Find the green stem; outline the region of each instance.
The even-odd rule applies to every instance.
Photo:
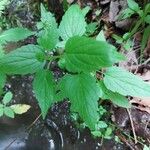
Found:
[[[126,41],[135,34],[142,23],[143,22],[143,18],[141,18],[136,24],[135,26],[130,33],[124,40]]]

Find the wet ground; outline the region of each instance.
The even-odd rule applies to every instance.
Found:
[[[29,112],[24,115],[18,116],[14,119],[10,119],[4,117],[0,119],[0,150],[40,150],[84,150],[82,149],[91,150],[102,149],[107,150],[114,149],[119,150],[117,149],[123,150],[125,149],[124,145],[116,144],[113,140],[107,141],[103,141],[99,138],[100,139],[94,139],[91,135],[88,129],[84,129],[83,131],[79,131],[75,126],[75,125],[70,117],[70,113],[69,109],[70,105],[67,101],[55,104],[50,110],[46,120],[44,121],[40,118],[35,122],[34,122],[36,118],[40,115],[38,107],[35,99],[32,92],[31,82],[33,77],[29,76],[22,77],[18,76],[19,77],[13,77],[9,78],[9,82],[6,85],[6,90],[11,90],[14,95],[13,103],[22,103],[29,104],[32,106]]]

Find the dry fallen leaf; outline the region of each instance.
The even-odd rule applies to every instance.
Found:
[[[22,114],[28,111],[29,110],[31,106],[30,105],[22,104],[13,104],[15,105],[11,105],[10,108],[17,114]]]

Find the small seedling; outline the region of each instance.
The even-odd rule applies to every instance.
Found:
[[[126,50],[127,49],[130,47],[125,47],[129,45],[132,46],[130,45],[131,41],[130,38],[132,38],[132,37],[136,32],[143,31],[143,36],[141,44],[141,57],[140,62],[142,61],[143,55],[143,51],[146,46],[149,36],[150,30],[150,3],[148,3],[144,6],[143,10],[134,0],[127,0],[128,6],[128,8],[122,12],[118,19],[122,20],[125,19],[129,18],[133,15],[137,15],[138,16],[137,19],[135,26],[132,28],[130,32],[126,33],[123,37],[123,38],[115,36],[113,37],[116,39],[118,38],[120,43],[126,43],[124,44],[123,44]]]
[[[15,116],[15,114],[22,114],[26,112],[30,109],[30,106],[25,104],[21,104],[7,105],[11,102],[13,95],[11,92],[7,92],[4,96],[1,103],[0,104],[0,117],[2,117],[4,115],[8,116],[6,117],[14,118]]]

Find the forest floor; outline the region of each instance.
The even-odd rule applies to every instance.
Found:
[[[60,149],[69,150],[94,150],[98,149],[103,150],[143,150],[144,145],[146,150],[148,150],[148,147],[150,143],[150,98],[141,99],[136,97],[130,97],[128,98],[133,107],[130,109],[121,108],[116,106],[109,102],[101,102],[107,111],[107,112],[104,116],[104,120],[110,124],[113,131],[110,139],[100,138],[94,138],[88,129],[78,129],[70,116],[70,104],[67,100],[53,105],[49,112],[45,121],[42,120],[35,98],[33,95],[31,84],[33,77],[28,75],[29,76],[10,76],[4,90],[11,90],[14,94],[13,102],[25,103],[32,106],[29,112],[23,115],[19,116],[12,120],[4,117],[0,119],[0,150],[50,150],[62,150]],[[89,29],[90,36],[95,36],[103,29],[106,40],[110,43],[116,46],[120,52],[124,53],[127,59],[126,61],[118,64],[118,65],[140,77],[145,81],[150,83],[150,35],[142,54],[142,60],[141,62],[141,47],[143,32],[144,28],[139,28],[130,39],[131,44],[126,45],[125,49],[123,43],[118,42],[119,38],[115,38],[114,35],[121,37],[126,33],[131,31],[136,23],[138,18],[136,14],[131,17],[120,21],[117,17],[127,8],[127,4],[126,0],[81,0],[77,2],[82,8],[89,5],[91,9],[87,15],[87,19],[88,23],[95,22]],[[34,29],[35,22],[39,19],[38,2],[36,1],[22,0],[14,0],[7,9],[5,13],[6,20],[4,24],[4,28],[8,28],[15,25],[22,24],[26,27]],[[48,7],[56,16],[58,23],[63,14],[62,4],[57,5],[55,0],[51,0],[48,5]],[[21,42],[16,44],[11,43],[7,48],[7,52],[23,44]],[[53,71],[57,79],[61,75],[61,71],[55,65]],[[22,42],[26,44],[36,42],[32,37]],[[22,9],[19,9],[19,4],[23,4]],[[69,4],[74,1],[69,0]],[[138,2],[141,6],[143,5],[139,2]],[[147,149],[145,145],[147,145]]]

